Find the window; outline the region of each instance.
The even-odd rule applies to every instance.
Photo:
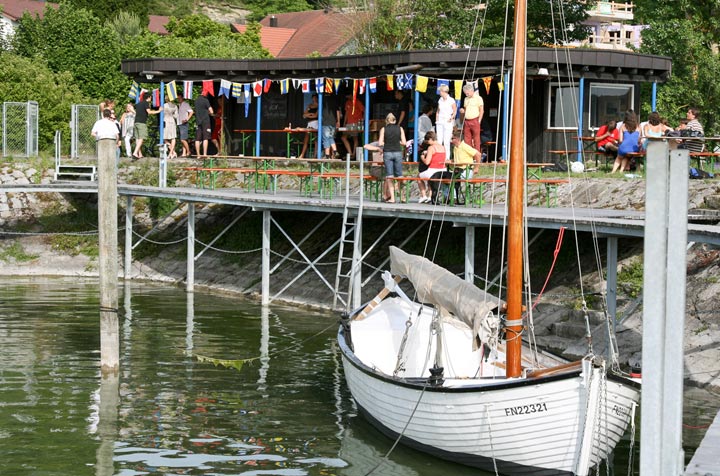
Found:
[[[548,128],[553,129],[577,129],[578,123],[578,115],[579,87],[569,84],[551,83],[550,88],[548,114]]]
[[[609,120],[622,121],[625,111],[632,109],[634,89],[633,85],[627,84],[591,84],[589,90],[590,98],[588,115],[589,119],[588,128],[593,129],[597,129]]]

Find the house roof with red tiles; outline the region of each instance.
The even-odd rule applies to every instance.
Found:
[[[148,30],[151,32],[162,35],[167,35],[168,31],[165,28],[169,21],[169,16],[149,15],[149,21]]]
[[[2,11],[2,15],[14,22],[18,21],[22,17],[25,12],[27,12],[33,16],[38,16],[42,18],[44,14],[45,7],[49,5],[54,8],[58,7],[59,4],[36,0],[0,0],[0,8]]]
[[[290,40],[297,31],[297,29],[265,26],[261,26],[260,37],[261,45],[271,53],[274,57],[278,57],[283,48],[287,45]],[[246,29],[246,25],[236,24],[232,24],[232,28],[239,33],[245,33]]]
[[[276,29],[295,30],[295,32],[275,56],[279,58],[303,58],[315,52],[323,56],[330,56],[337,53],[352,37],[350,16],[342,13],[322,10],[313,10],[298,12],[280,13],[267,16],[260,22],[263,27],[261,36],[265,35],[266,30]]]

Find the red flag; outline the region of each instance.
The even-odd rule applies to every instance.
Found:
[[[354,113],[355,106],[357,98],[358,88],[359,84],[358,86],[359,81],[355,78],[353,81],[353,94],[352,101],[353,99],[352,109],[352,113]]]
[[[268,79],[264,79],[264,90],[263,88],[264,93],[268,93],[270,89],[271,85],[271,81]]]
[[[485,85],[487,95],[488,94],[490,93],[490,87],[492,80],[492,76],[490,76],[482,78]]]
[[[214,96],[214,91],[213,80],[203,80],[202,89],[202,93],[200,94],[205,94],[206,90],[209,94]]]
[[[262,81],[257,81],[253,83],[253,93],[255,97],[261,96],[262,92]]]
[[[301,84],[302,92],[305,93],[309,93],[310,91],[310,84],[309,80],[302,80]]]

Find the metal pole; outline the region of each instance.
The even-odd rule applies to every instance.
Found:
[[[420,92],[415,89],[414,96],[414,122],[415,126],[413,132],[413,161],[416,162],[418,161],[418,151],[419,147],[418,140],[419,142],[418,131],[419,105],[420,105]]]
[[[322,140],[323,116],[323,93],[317,90],[317,85],[316,87],[316,91],[318,95],[318,133],[316,152],[316,158],[322,158],[324,152]]]
[[[256,112],[256,122],[255,155],[260,157],[261,133],[261,123],[262,101],[262,97],[261,95],[257,97]]]
[[[647,153],[646,208],[644,258],[643,321],[643,399],[640,471],[642,476],[674,476],[682,473],[684,459],[681,441],[683,368],[683,338],[685,314],[687,221],[687,198],[689,155],[687,150],[672,151],[672,158],[668,158],[668,143],[650,142]]]
[[[188,202],[187,231],[187,268],[186,291],[189,292],[194,292],[194,261],[195,251],[195,204],[191,202]]]
[[[116,144],[115,139],[100,139],[98,143],[98,171],[99,175],[98,184],[99,257],[100,307],[100,319],[101,371],[103,375],[116,374],[119,369],[118,293],[117,286],[118,271],[117,208],[117,178],[115,154]]]
[[[163,188],[167,186],[167,151],[164,142],[164,101],[165,93],[164,81],[160,81],[160,101],[159,108],[160,106],[159,123],[159,153],[160,157],[159,174],[159,187]]]
[[[502,139],[502,155],[500,159],[507,160],[508,156],[508,131],[509,115],[510,111],[509,106],[509,92],[510,76],[509,72],[506,72],[504,80],[503,99],[503,116]]]
[[[583,136],[583,113],[584,91],[584,77],[579,78],[579,87],[578,110],[578,122],[577,155],[576,161],[582,162],[583,158],[582,156],[583,144],[581,137]]]
[[[657,82],[654,81],[652,84],[651,110],[656,112],[657,102]]]
[[[370,98],[369,79],[365,77],[365,98],[364,137],[364,144],[369,144],[370,120]],[[369,156],[369,152],[367,149],[363,149],[364,151],[364,161],[367,161]]]
[[[131,278],[133,233],[132,232],[133,208],[133,197],[129,195],[126,198],[126,216],[125,225],[124,272],[124,279],[127,280]]]
[[[607,282],[606,297],[608,314],[612,320],[614,327],[616,322],[617,294],[617,262],[618,240],[617,236],[609,236],[607,239],[607,273],[606,284]]]
[[[475,226],[465,226],[465,282],[474,283],[475,245]]]
[[[262,233],[262,260],[261,303],[263,305],[269,305],[270,295],[270,242],[271,220],[271,210],[263,210]]]

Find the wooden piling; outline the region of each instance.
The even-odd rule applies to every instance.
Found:
[[[99,233],[99,266],[100,298],[101,370],[104,375],[118,373],[119,367],[118,292],[117,288],[118,268],[118,242],[117,189],[116,151],[117,145],[115,139],[100,139],[98,143],[98,211]]]

